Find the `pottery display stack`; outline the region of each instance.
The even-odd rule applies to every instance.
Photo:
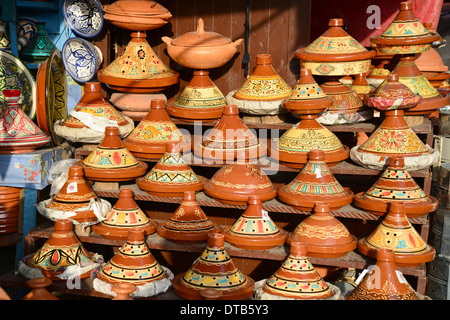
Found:
[[[2,186],[0,186],[0,234],[7,234],[17,232],[19,231],[19,209],[21,194],[21,188]]]

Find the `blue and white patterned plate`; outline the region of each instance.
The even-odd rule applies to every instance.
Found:
[[[74,37],[67,40],[63,45],[62,52],[63,62],[67,72],[74,80],[82,83],[90,81],[96,74],[103,58],[100,50],[95,46],[87,41],[86,40]]]
[[[94,37],[100,33],[103,27],[104,19],[101,4],[96,0],[64,0],[62,9],[65,19],[71,30],[80,36],[90,38]]]

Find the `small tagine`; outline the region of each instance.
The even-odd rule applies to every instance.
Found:
[[[125,146],[119,135],[119,130],[117,126],[107,126],[105,129],[105,136],[101,143],[83,160],[81,162],[85,172],[85,176],[91,180],[112,182],[133,180],[146,174],[148,166],[146,163],[137,160]]]
[[[167,197],[182,197],[185,191],[199,191],[203,189],[206,178],[197,175],[186,162],[183,158],[180,152],[180,145],[176,142],[169,142],[166,146],[166,152],[150,171],[144,176],[135,180],[139,188],[152,195]]]
[[[351,85],[351,89],[354,91],[363,99],[365,95],[371,93],[369,92],[373,91],[372,87],[368,84],[366,77],[364,73],[360,73],[356,75],[355,76],[354,80]]]
[[[365,255],[375,258],[377,249],[390,249],[394,252],[396,265],[400,267],[411,267],[432,261],[435,256],[435,249],[426,243],[410,223],[406,217],[405,210],[403,203],[390,202],[389,207],[389,211],[377,228],[367,237],[360,239],[358,243],[358,250]]]
[[[436,210],[440,202],[435,198],[426,194],[410,175],[408,171],[404,170],[404,157],[392,156],[389,159],[388,167],[370,189],[365,192],[360,192],[354,196],[355,205],[366,211],[378,215],[384,215],[388,210],[388,204],[394,202],[400,202],[404,203],[406,217],[417,217],[425,215]]]
[[[250,195],[248,203],[248,207],[240,217],[230,226],[225,228],[222,233],[225,235],[225,241],[230,243],[237,247],[250,250],[264,250],[269,249],[284,243],[286,239],[287,233],[276,225],[269,216],[267,211],[264,210],[262,206],[260,196],[256,195]]]
[[[202,290],[209,289],[222,293],[217,298],[223,300],[242,300],[251,297],[253,293],[254,280],[240,271],[234,264],[224,247],[224,235],[219,233],[210,233],[208,239],[207,246],[200,256],[194,263],[189,270],[176,276],[173,281],[173,288],[175,293],[183,298],[191,300],[199,300],[203,299]]]
[[[0,154],[26,153],[31,152],[51,142],[51,138],[44,133],[25,113],[20,107],[18,103],[21,95],[21,90],[11,89],[6,90],[2,90],[3,95],[7,103],[7,107],[0,116]]]
[[[238,163],[234,163],[221,168],[214,174],[212,178],[205,183],[204,188],[205,193],[220,202],[228,204],[247,205],[248,202],[251,195],[259,195],[262,202],[270,200],[276,197],[276,190],[269,178],[258,166],[252,164]]]
[[[357,286],[345,299],[348,300],[421,300],[421,299],[404,277],[402,273],[397,269],[395,257],[393,251],[389,249],[378,249],[376,255],[377,262],[376,263],[363,278]]]
[[[152,219],[148,218],[144,212],[140,208],[135,201],[133,197],[133,191],[129,188],[122,188],[119,193],[119,197],[116,203],[106,215],[105,219],[98,224],[92,226],[93,231],[103,237],[110,239],[126,239],[131,228],[138,227],[143,229],[146,235],[153,234],[156,230],[156,225]]]
[[[183,199],[180,205],[174,213],[168,220],[157,227],[157,233],[162,237],[175,242],[184,243],[192,243],[205,242],[208,238],[208,234],[212,232],[220,232],[220,228],[209,219],[198,204],[197,204],[194,191],[184,191]]]
[[[46,289],[52,284],[52,280],[48,278],[33,278],[35,279],[30,279],[26,281],[27,286],[32,289],[28,294],[26,294],[22,300],[61,300]]]
[[[339,220],[330,214],[329,206],[325,203],[317,202],[314,208],[314,213],[301,222],[287,237],[287,243],[289,244],[296,241],[301,242],[305,242],[307,245],[308,256],[322,258],[334,258],[343,256],[357,247],[357,240]]]
[[[308,157],[308,162],[297,176],[288,184],[280,187],[277,192],[280,200],[300,210],[310,211],[314,207],[317,202],[326,202],[331,210],[335,210],[340,208],[345,205],[350,204],[353,200],[353,192],[344,188],[336,179],[324,161],[324,152],[321,150],[310,150]]]
[[[270,294],[289,298],[302,299],[312,299],[317,300],[331,298],[334,294],[328,285],[318,273],[307,257],[307,244],[299,242],[292,242],[290,246],[290,253],[280,268],[264,283],[263,291]]]
[[[183,134],[181,132],[173,122],[166,110],[165,100],[161,99],[151,100],[151,108],[147,115],[136,127],[124,141],[126,148],[136,157],[152,159],[159,159],[165,154],[167,143],[172,142],[182,143],[183,152],[190,150],[190,143],[185,141]]]

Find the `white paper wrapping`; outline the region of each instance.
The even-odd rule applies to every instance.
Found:
[[[287,110],[283,108],[282,103],[283,100],[265,101],[258,101],[242,100],[233,98],[234,93],[238,90],[235,90],[228,93],[226,97],[226,100],[228,104],[237,106],[240,112],[251,115],[259,115],[261,116],[282,114],[287,112]]]

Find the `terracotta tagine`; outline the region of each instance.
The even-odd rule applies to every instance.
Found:
[[[324,161],[324,152],[321,150],[310,150],[308,157],[308,162],[298,175],[288,184],[280,187],[277,193],[280,200],[300,210],[310,211],[315,206],[316,202],[326,202],[331,210],[336,210],[352,202],[353,200],[353,191],[344,188],[336,179]]]
[[[54,222],[54,230],[51,236],[40,249],[29,258],[26,262],[28,266],[39,269],[45,277],[57,281],[57,280],[61,281],[58,275],[63,273],[68,266],[87,263],[94,262],[92,256],[84,247],[72,230],[72,221],[68,219],[60,219]],[[79,276],[82,279],[89,277],[91,270],[90,270]]]
[[[34,21],[35,25],[37,29],[35,35],[31,41],[20,53],[20,57],[25,61],[30,62],[39,63],[47,59],[56,47],[50,38],[47,32],[46,27],[47,22],[39,21]]]
[[[201,291],[207,289],[218,291],[222,293],[218,299],[223,300],[242,300],[251,297],[253,293],[254,280],[240,271],[234,264],[224,247],[224,235],[219,233],[210,233],[208,240],[207,246],[200,256],[186,272],[176,276],[173,281],[173,288],[175,293],[183,298],[191,300],[202,300],[203,298]]]
[[[121,246],[119,250],[107,263],[102,266],[101,270],[97,275],[98,279],[112,284],[121,283],[131,283],[137,286],[143,285],[155,281],[163,279],[167,276],[164,270],[157,260],[153,256],[145,240],[145,231],[141,228],[131,228],[128,233],[126,243]]]
[[[292,242],[290,246],[290,253],[281,266],[265,283],[263,289],[264,292],[278,296],[299,299],[313,299],[317,300],[329,298],[334,295],[334,293],[315,269],[307,257],[307,244],[299,242]]]
[[[151,108],[147,115],[136,127],[124,141],[125,147],[136,157],[152,159],[159,159],[164,155],[168,143],[173,142],[180,143],[182,150],[186,152],[190,150],[190,143],[185,141],[186,140],[182,133],[173,122],[166,110],[165,100],[161,99],[151,100]]]
[[[377,51],[376,56],[372,60],[373,67],[366,77],[367,81],[371,87],[376,88],[382,83],[391,72],[390,67],[392,60],[395,56],[392,54],[384,54],[379,51],[373,41],[371,41],[371,47]]]
[[[407,281],[402,274],[397,268],[393,251],[389,249],[378,249],[376,257],[377,261],[373,268],[368,272],[357,286],[345,299],[348,300],[421,300],[421,299]]]
[[[167,102],[167,98],[166,95],[160,92],[138,93],[133,94],[121,92],[115,92],[111,94],[110,101],[116,108],[120,110],[122,114],[130,118],[135,121],[140,121],[144,119],[147,115],[151,108],[151,101],[155,99],[162,99]]]
[[[116,283],[112,286],[112,290],[116,293],[116,296],[111,300],[133,300],[130,296],[136,289],[137,288],[134,284],[130,283]]]
[[[393,250],[395,257],[395,262],[398,267],[413,267],[433,260],[435,256],[435,249],[426,243],[410,223],[406,217],[404,204],[400,202],[391,202],[389,205],[389,210],[386,216],[374,231],[367,237],[360,239],[358,243],[358,249],[361,253],[370,257],[375,258],[377,249],[385,248]]]
[[[352,81],[351,89],[354,91],[363,99],[365,95],[370,93],[373,89],[372,88],[368,83],[366,77],[364,73],[360,73],[356,75],[355,76],[353,83]]]
[[[28,153],[48,144],[51,142],[51,138],[42,131],[24,112],[19,106],[18,102],[21,95],[21,90],[11,89],[6,90],[2,90],[3,95],[7,103],[7,107],[0,116],[0,154]]]
[[[49,292],[46,288],[52,284],[52,280],[48,278],[33,278],[35,279],[30,279],[26,281],[27,286],[33,290],[27,294],[26,294],[22,300],[61,300],[53,294]]]
[[[205,183],[204,188],[205,193],[220,202],[228,204],[247,205],[250,195],[259,195],[262,202],[270,200],[276,197],[276,190],[269,178],[258,166],[252,164],[238,163],[234,163],[221,168],[214,174],[212,178]]]
[[[336,218],[330,214],[329,206],[325,203],[317,202],[314,208],[314,213],[302,221],[287,237],[287,244],[297,241],[307,243],[308,256],[322,258],[332,258],[341,257],[345,255],[356,248],[357,244],[357,240],[355,236],[351,235],[346,227]]]
[[[137,186],[148,193],[156,196],[171,197],[182,197],[185,191],[199,191],[203,189],[206,178],[197,175],[186,162],[183,158],[180,152],[180,145],[175,142],[169,142],[166,146],[166,152],[150,171],[144,176],[136,179]]]
[[[349,157],[349,148],[341,143],[337,136],[326,127],[317,122],[317,114],[321,113],[331,106],[333,102],[322,90],[319,85],[315,82],[310,69],[301,69],[300,74],[300,78],[293,90],[289,98],[283,101],[283,107],[293,114],[300,114],[301,121],[285,132],[279,139],[278,143],[273,142],[270,151],[270,156],[286,166],[293,167],[303,167],[307,161],[307,156],[310,151],[315,149],[324,151],[325,155],[325,161],[330,167]]]
[[[148,165],[144,162],[138,161],[125,146],[119,135],[119,130],[117,126],[107,126],[105,129],[105,137],[102,141],[81,163],[84,169],[85,175],[88,179],[96,181],[124,181],[133,180],[146,174]]]
[[[363,209],[368,212],[378,215],[384,215],[388,210],[388,204],[394,202],[400,202],[404,203],[405,213],[409,218],[422,216],[434,211],[437,209],[439,202],[436,198],[425,194],[421,187],[416,183],[407,170],[404,169],[404,158],[392,155],[389,159],[388,167],[370,189],[365,192],[360,192],[354,196],[355,205]]]
[[[131,228],[139,227],[144,230],[145,235],[153,234],[156,230],[156,223],[151,219],[142,211],[133,198],[133,191],[129,188],[122,188],[120,191],[118,200],[100,223],[92,226],[93,231],[103,237],[110,239],[126,239]]]
[[[209,232],[220,232],[220,228],[216,224],[212,222],[197,203],[195,193],[194,191],[185,191],[183,195],[183,199],[180,205],[171,217],[166,221],[158,226],[157,231],[158,235],[171,241],[181,243],[202,243],[207,241]]]
[[[243,159],[252,159],[257,158],[266,154],[266,145],[258,140],[256,136],[248,127],[239,116],[238,106],[234,105],[225,105],[222,117],[210,132],[204,135],[201,144],[196,141],[198,139],[193,139],[192,144],[192,148],[195,155],[203,159],[222,161],[232,161],[238,158]]]
[[[261,199],[259,195],[250,195],[247,208],[241,216],[230,226],[224,228],[223,233],[225,237],[225,241],[230,243],[237,247],[250,250],[264,250],[269,249],[284,243],[286,239],[287,233],[276,225],[269,216],[267,211],[264,210],[261,203]]]

